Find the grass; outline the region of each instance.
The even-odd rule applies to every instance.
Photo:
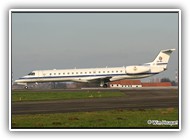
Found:
[[[165,109],[153,109],[125,110],[121,109],[117,110],[105,111],[87,112],[67,113],[47,114],[25,115],[12,115],[12,128],[139,128],[146,127],[144,128],[160,127],[164,128],[179,127],[176,125],[172,126],[168,125],[156,125],[148,124],[147,121],[150,120],[156,120],[160,121],[164,120],[169,121],[174,121],[178,120],[178,109],[176,108],[167,108]]]
[[[80,91],[82,92],[76,91],[78,92],[72,91],[74,92],[70,91],[12,91],[11,97],[12,95],[12,100],[13,102],[18,101],[35,101],[52,100],[61,100],[74,99],[91,98],[102,98],[111,97],[124,96],[124,93],[115,91],[114,92],[106,91]]]

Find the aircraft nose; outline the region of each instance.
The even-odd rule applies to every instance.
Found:
[[[16,83],[19,83],[20,80],[15,80]]]
[[[24,77],[22,77],[16,80],[14,81],[17,83],[21,82]]]

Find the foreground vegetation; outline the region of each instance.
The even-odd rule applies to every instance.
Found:
[[[52,100],[59,100],[72,99],[76,99],[93,98],[100,98],[111,97],[124,96],[124,93],[117,91],[112,92],[108,91],[74,91],[33,91],[27,90],[29,91],[12,91],[12,101],[35,101]]]
[[[47,114],[25,115],[12,115],[12,128],[139,128],[146,127],[144,128],[161,127],[169,128],[172,127],[179,127],[176,125],[171,126],[169,125],[158,125],[148,124],[147,121],[150,120],[156,120],[160,121],[164,120],[169,121],[174,121],[178,120],[178,109],[174,108],[168,108],[164,109],[153,109],[125,110],[121,110],[123,109],[107,111],[87,112],[67,113]]]

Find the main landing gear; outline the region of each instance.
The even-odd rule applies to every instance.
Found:
[[[103,88],[107,88],[108,86],[109,85],[105,84],[104,83]]]
[[[100,83],[100,86],[104,88],[107,88],[108,87],[108,83],[104,83],[106,82],[102,80]]]

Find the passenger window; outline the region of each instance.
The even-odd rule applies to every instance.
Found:
[[[48,75],[53,75],[51,73]]]
[[[75,73],[78,74],[78,72]]]
[[[69,75],[71,73],[68,72],[67,74]]]
[[[65,73],[62,74],[65,75]]]
[[[56,73],[53,74],[56,75]]]

